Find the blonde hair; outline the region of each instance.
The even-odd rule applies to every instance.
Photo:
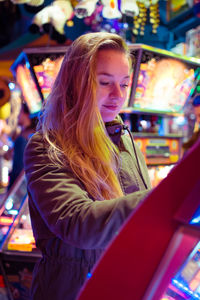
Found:
[[[100,114],[97,104],[96,95],[96,58],[99,50],[110,49],[123,52],[129,56],[129,52],[125,43],[121,37],[115,34],[105,33],[90,33],[81,36],[70,45],[65,55],[59,72],[51,92],[47,100],[43,114],[40,123],[40,127],[48,144],[48,155],[53,162],[60,166],[65,166],[69,164],[72,170],[85,186],[88,193],[95,199],[109,199],[121,196],[123,195],[117,176],[116,171],[118,160],[118,149],[112,142],[106,132],[105,126]]]

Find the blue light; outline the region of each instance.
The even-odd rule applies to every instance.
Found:
[[[12,198],[8,198],[5,204],[6,211],[7,210],[11,210],[13,207],[13,199]]]
[[[9,209],[9,214],[13,215],[17,215],[18,214],[18,210],[14,209],[10,210]]]
[[[196,211],[192,217],[191,216],[190,224],[195,224],[200,225],[200,207],[199,205]]]
[[[191,295],[194,293],[190,290],[188,290],[188,293]]]
[[[115,133],[119,133],[121,131],[121,127],[119,127],[115,129]]]
[[[10,90],[14,90],[15,88],[15,83],[11,82],[8,84],[8,86]]]
[[[196,299],[200,300],[200,296],[195,292],[191,291],[189,288],[180,282],[174,279],[172,279],[172,283],[181,290],[190,295]]]
[[[112,33],[116,33],[116,29],[112,28],[111,28],[110,32]]]
[[[88,271],[87,278],[91,278],[92,274],[93,273],[89,272]]]
[[[30,64],[27,60],[26,62],[26,66],[29,70],[30,66]]]
[[[199,216],[195,218],[190,221],[190,224],[195,224],[200,223],[200,216]]]

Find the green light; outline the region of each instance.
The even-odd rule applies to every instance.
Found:
[[[198,94],[199,92],[200,94],[200,86],[197,86],[196,90]]]

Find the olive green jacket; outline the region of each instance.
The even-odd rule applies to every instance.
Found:
[[[90,197],[83,184],[73,173],[68,167],[57,167],[50,160],[47,154],[47,148],[41,134],[38,131],[30,140],[25,151],[24,163],[28,189],[30,214],[34,234],[37,246],[41,251],[43,257],[35,267],[31,293],[34,300],[74,300],[78,293],[86,278],[90,276],[93,267],[109,243],[116,235],[123,223],[147,194],[149,190],[145,189],[144,185],[138,172],[138,168],[130,137],[126,134],[120,136],[120,143],[119,147],[120,153],[118,177],[125,196],[116,199],[99,201]],[[150,188],[150,183],[147,168],[143,156],[136,144],[135,145],[140,165],[146,185]]]

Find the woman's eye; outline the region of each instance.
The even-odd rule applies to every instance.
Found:
[[[128,88],[128,84],[122,84],[121,87],[124,88]]]
[[[109,82],[104,82],[100,81],[100,85],[106,86],[109,85]]]

